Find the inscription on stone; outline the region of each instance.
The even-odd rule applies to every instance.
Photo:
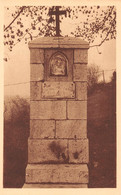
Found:
[[[49,99],[54,98],[52,99],[57,98],[75,98],[75,84],[72,82],[44,82],[42,85],[42,98],[51,98]]]
[[[66,76],[67,74],[67,60],[63,54],[59,52],[57,52],[57,53],[53,55],[50,61],[50,65],[49,63],[50,69],[50,75],[53,76],[60,76],[58,75],[62,76]]]

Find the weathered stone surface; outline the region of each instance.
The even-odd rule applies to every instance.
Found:
[[[26,183],[61,183],[65,184],[64,183],[68,184],[69,183],[77,183],[84,184],[88,183],[88,170],[87,165],[81,164],[83,165],[77,165],[73,164],[69,165],[65,164],[49,164],[33,165],[29,165],[29,163],[26,169]]]
[[[78,64],[74,64],[73,67],[73,81],[87,81],[87,66],[85,65]]]
[[[31,72],[30,99],[30,134],[28,142],[28,164],[26,170],[26,185],[37,188],[52,187],[64,188],[69,187],[75,188],[80,187],[80,188],[87,187],[88,181],[88,167],[87,169],[88,158],[87,123],[87,101],[86,92],[87,70],[87,49],[89,48],[89,44],[82,40],[76,38],[62,37],[38,38],[29,43],[30,53]]]
[[[88,163],[89,159],[88,148],[88,139],[84,139],[80,140],[69,140],[69,162],[72,163]]]
[[[89,43],[79,38],[71,37],[42,37],[31,41],[30,43],[29,41],[29,48],[87,48],[88,50],[89,46]]]
[[[30,138],[54,138],[55,132],[55,121],[53,120],[31,120],[30,123]]]
[[[76,82],[76,99],[79,100],[87,100],[87,82]]]
[[[42,98],[74,98],[75,96],[75,84],[72,82],[44,82],[42,85]]]
[[[87,184],[34,184],[28,183],[30,184],[24,184],[23,188],[87,188],[88,187]]]
[[[66,119],[66,101],[32,101],[30,107],[30,118],[33,119]]]
[[[44,50],[42,49],[31,49],[30,52],[30,62],[31,64],[36,63],[41,63],[39,64],[44,63]]]
[[[87,49],[74,49],[74,63],[88,63],[88,58]]]
[[[28,162],[31,163],[62,163],[66,163],[68,161],[67,144],[67,140],[53,140],[35,139],[29,139],[28,146],[29,147],[28,154]]]
[[[58,120],[60,121],[56,121],[56,137],[59,138],[86,138],[87,136],[87,121],[85,120]]]
[[[30,73],[31,71],[30,77],[30,81],[43,81],[44,79],[44,68],[43,64],[31,64],[31,69]]]
[[[68,119],[87,119],[87,101],[67,101],[67,115]]]
[[[30,87],[30,99],[33,100],[40,100],[41,98],[41,82],[31,82]]]

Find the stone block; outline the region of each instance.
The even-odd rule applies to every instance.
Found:
[[[74,64],[73,67],[73,81],[87,81],[87,66],[85,65],[78,64]]]
[[[29,42],[29,48],[44,48],[44,49],[48,48],[52,49],[52,48],[56,49],[59,48],[57,49],[64,48],[69,48],[67,49],[72,48],[70,49],[75,48],[84,48],[82,49],[87,48],[88,50],[89,46],[89,43],[79,38],[71,37],[63,37],[59,36],[61,37],[41,37],[33,40]]]
[[[33,100],[40,100],[41,98],[41,84],[43,83],[39,82],[31,82],[30,85],[30,99]]]
[[[88,139],[83,139],[81,140],[69,140],[69,163],[88,163],[89,161],[88,146]]]
[[[67,118],[70,119],[87,119],[87,101],[67,101]]]
[[[48,98],[52,99],[57,98],[74,98],[75,96],[75,84],[72,82],[44,82],[42,85],[42,98]]]
[[[54,138],[55,132],[55,121],[53,120],[31,120],[30,123],[30,138]]]
[[[86,184],[35,184],[27,183],[29,184],[24,184],[23,188],[88,188],[88,185]]]
[[[79,100],[87,100],[87,82],[76,82],[76,99]]]
[[[33,119],[66,119],[66,101],[32,101],[30,105],[30,118]]]
[[[65,164],[42,164],[38,165],[34,164],[35,165],[29,165],[28,163],[26,170],[26,183],[59,183],[66,184],[70,183],[79,184],[87,184],[88,182],[88,170],[87,165],[83,164],[77,165],[73,164],[69,165]]]
[[[58,140],[50,139],[52,140],[40,139],[29,139],[28,144],[28,162],[31,163],[64,163],[68,162],[68,157],[67,144],[67,140]]]
[[[88,63],[88,56],[87,49],[74,49],[74,63]]]
[[[30,49],[30,62],[31,64],[36,63],[41,63],[39,64],[44,63],[44,50],[42,49]]]
[[[56,137],[59,138],[78,138],[76,139],[82,138],[86,138],[87,136],[87,121],[85,120],[58,120],[60,121],[56,121]]]
[[[44,79],[44,68],[43,64],[31,64],[31,65],[30,69],[31,67],[30,73],[31,71],[30,76],[30,81],[43,81]]]

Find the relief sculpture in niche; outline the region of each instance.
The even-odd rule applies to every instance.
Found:
[[[67,64],[68,62],[66,58],[62,53],[59,52],[55,54],[51,57],[49,65],[50,69],[50,75],[53,76],[66,76],[67,74]]]

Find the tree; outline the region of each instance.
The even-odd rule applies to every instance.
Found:
[[[9,49],[11,52],[13,47],[23,39],[25,39],[25,43],[38,37],[39,36],[55,36],[55,24],[54,26],[55,17],[50,15],[49,12],[53,10],[55,10],[55,6],[51,7],[39,6],[16,6],[15,8],[15,12],[10,14],[12,18],[10,23],[4,25],[4,45],[6,45]],[[65,7],[63,6],[59,8],[62,10],[66,10],[66,15],[65,17],[67,17],[75,21],[77,20],[77,24],[73,33],[72,31],[71,34],[73,36],[80,37],[85,40],[86,40],[91,44],[93,43],[92,47],[95,46],[101,46],[105,40],[106,41],[117,38],[116,37],[116,11],[114,6],[109,6],[103,7],[97,6],[89,7],[85,6],[71,7]],[[6,6],[5,10],[7,12],[5,13],[10,12],[10,8]],[[64,16],[60,16],[60,22],[64,21]],[[98,40],[98,43],[95,41]],[[68,36],[68,33],[67,35],[64,36]],[[82,20],[83,17],[83,22]]]
[[[112,76],[111,79],[112,82],[116,82],[116,71],[114,71]]]
[[[97,83],[98,85],[98,81],[100,74],[100,70],[99,66],[93,65],[92,65],[88,67],[87,72],[87,83],[88,91],[90,91],[94,88]]]

